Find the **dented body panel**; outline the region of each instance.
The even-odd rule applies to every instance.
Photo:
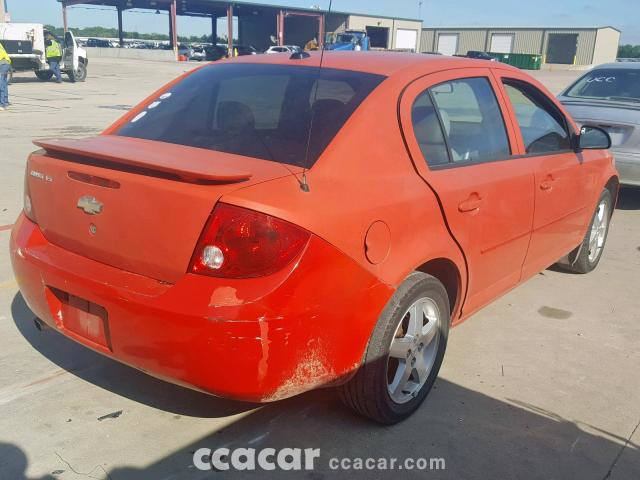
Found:
[[[317,237],[313,237],[302,257],[289,268],[267,278],[233,281],[188,274],[173,285],[131,273],[79,256],[47,242],[36,225],[21,215],[14,229],[11,239],[12,262],[18,284],[28,305],[38,317],[51,327],[94,350],[160,378],[221,396],[257,402],[278,400],[348,377],[359,366],[368,338],[362,332],[371,330],[379,312],[394,292],[346,256]],[[87,333],[80,335],[69,327],[58,299],[51,293],[53,289],[68,292],[105,308],[108,313],[108,342],[104,345],[90,339]],[[337,271],[350,280],[346,283],[335,282],[330,273]],[[361,314],[353,316],[354,307]]]

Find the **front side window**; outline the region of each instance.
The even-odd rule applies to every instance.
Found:
[[[565,151],[571,149],[571,143],[565,119],[562,114],[544,94],[531,85],[517,81],[505,81],[505,89],[515,112],[525,146],[526,154],[542,154]]]
[[[258,64],[223,64],[206,67],[191,74],[160,96],[142,112],[120,128],[115,134],[224,152],[306,167],[311,167],[364,99],[384,80],[383,76],[353,71],[323,68],[319,74],[317,67]]]
[[[511,153],[507,133],[498,102],[487,78],[467,78],[446,82],[432,87],[418,97],[413,106],[412,113],[415,135],[429,165],[437,165],[450,162],[484,162],[508,158]]]

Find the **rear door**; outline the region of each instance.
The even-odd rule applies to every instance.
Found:
[[[468,294],[463,308],[465,314],[470,314],[518,283],[529,240],[533,215],[533,170],[529,161],[511,157],[517,150],[515,132],[511,121],[503,116],[505,105],[502,95],[495,95],[497,85],[487,68],[471,68],[438,73],[421,78],[408,87],[401,100],[401,121],[408,147],[416,168],[425,181],[425,188],[431,188],[439,199],[449,230],[464,252],[468,269]]]
[[[523,276],[528,277],[546,268],[574,249],[581,242],[591,209],[587,208],[595,178],[584,164],[582,156],[573,150],[569,123],[560,109],[543,91],[516,72],[497,73],[518,126],[520,154],[531,162],[535,170],[535,211],[531,243],[523,269]]]

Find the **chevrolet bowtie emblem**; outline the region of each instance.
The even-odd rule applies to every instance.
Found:
[[[79,198],[77,204],[77,208],[81,209],[86,213],[90,215],[94,215],[99,214],[102,210],[103,204],[94,197],[88,195]]]

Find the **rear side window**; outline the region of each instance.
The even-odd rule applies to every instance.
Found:
[[[425,159],[430,166],[440,165],[451,162],[484,162],[508,158],[511,153],[505,125],[499,105],[488,78],[466,78],[443,83],[430,88],[417,98],[412,109],[412,119],[415,134]]]
[[[544,94],[531,85],[522,82],[507,80],[505,84],[505,89],[514,109],[526,149],[526,154],[544,154],[569,150],[571,146],[570,137],[567,127],[566,120],[562,114]]]
[[[283,65],[227,64],[206,67],[193,73],[161,95],[144,110],[117,131],[117,135],[153,140],[224,152],[306,167],[311,167],[362,101],[384,80],[383,76],[345,70],[323,69],[319,75],[318,68]]]

